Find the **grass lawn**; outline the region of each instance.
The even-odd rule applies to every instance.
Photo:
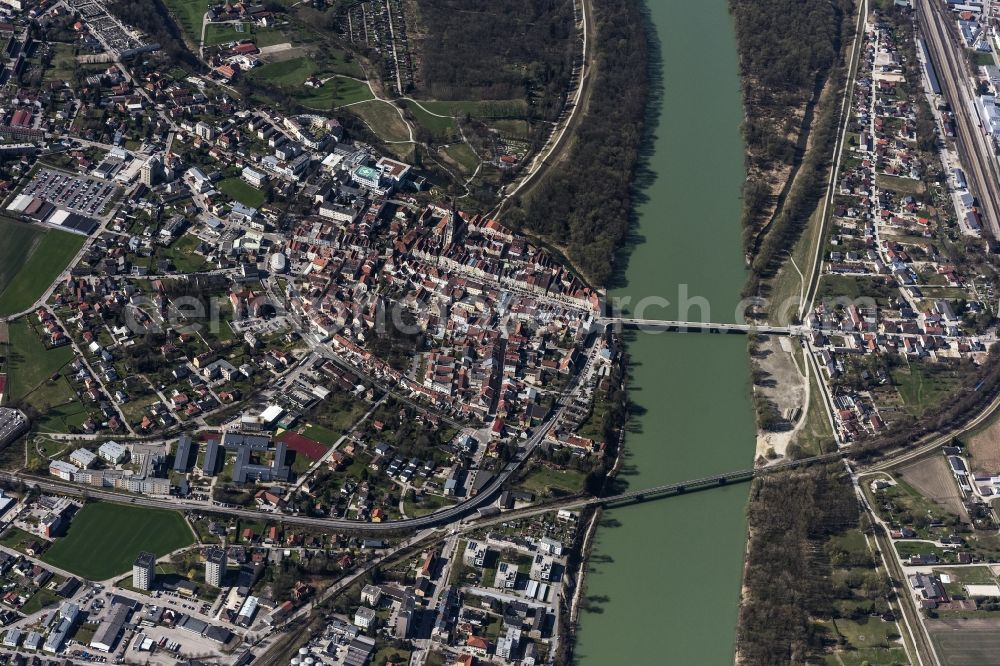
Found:
[[[383,664],[387,663],[400,664],[408,664],[411,653],[409,650],[395,648],[390,645],[384,645],[376,653],[371,663],[376,664]]]
[[[912,362],[908,366],[892,369],[891,376],[895,385],[908,410],[917,417],[924,414],[941,400],[959,387],[961,383],[958,373],[944,365],[919,362]]]
[[[920,541],[895,541],[894,546],[901,557],[907,558],[913,555],[928,555],[932,554],[943,560],[946,559],[945,550],[931,543]]]
[[[420,501],[416,502],[411,501],[408,497],[404,500],[404,507],[406,514],[410,518],[423,516],[437,511],[454,503],[443,497],[438,495],[426,494]]]
[[[165,4],[189,40],[196,44],[200,42],[203,17],[211,3],[206,0],[165,0]]]
[[[412,101],[407,100],[405,103],[408,109],[412,114],[417,123],[424,127],[437,137],[441,137],[441,140],[446,142],[453,140],[458,134],[454,118],[447,114],[441,114],[437,110],[433,113],[427,111],[423,106]],[[435,112],[440,115],[434,115]]]
[[[24,614],[29,615],[35,613],[43,608],[61,600],[61,598],[53,591],[44,588],[39,590],[31,597],[25,603],[20,610]]]
[[[579,471],[571,469],[558,469],[543,465],[535,465],[526,477],[520,482],[519,486],[524,489],[542,495],[552,494],[554,490],[562,494],[570,494],[582,491],[586,475]]]
[[[922,181],[914,179],[880,174],[876,176],[876,182],[878,187],[895,191],[904,194],[913,194],[922,193],[925,189]]]
[[[178,271],[184,273],[192,273],[211,269],[213,265],[202,256],[194,252],[195,248],[200,244],[200,240],[195,236],[190,234],[184,234],[167,248],[157,248],[156,257],[170,260]]]
[[[76,396],[67,379],[63,377],[55,382],[47,382],[31,393],[26,398],[41,414],[41,418],[33,425],[38,432],[45,432],[64,433],[71,432],[73,428],[80,428],[87,419],[89,413],[87,408]]]
[[[818,301],[829,300],[834,301],[845,298],[850,300],[865,299],[873,299],[879,307],[887,307],[889,299],[898,296],[899,292],[898,286],[883,279],[877,278],[825,274],[821,277],[816,296]]]
[[[92,580],[104,580],[128,571],[139,552],[145,550],[161,556],[193,543],[193,534],[181,515],[173,511],[101,502],[88,504],[75,516],[65,537],[58,539],[42,558],[45,562]]]
[[[996,64],[992,53],[975,50],[973,54],[973,60],[977,66],[995,65]]]
[[[24,553],[26,548],[31,542],[38,540],[33,534],[16,527],[10,527],[0,538],[0,543],[4,546]]]
[[[527,102],[521,98],[513,100],[494,100],[438,101],[420,101],[422,106],[428,110],[441,115],[461,116],[467,114],[474,117],[485,118],[519,118],[524,116],[527,110]]]
[[[300,91],[296,92],[296,96],[302,105],[319,110],[331,110],[337,107],[373,99],[373,95],[367,84],[350,78],[336,77],[328,80],[321,88],[304,88]]]
[[[456,162],[464,172],[470,175],[474,172],[481,162],[475,153],[469,145],[465,143],[453,143],[448,146],[445,151],[449,158]]]
[[[72,80],[74,72],[74,48],[72,44],[56,43],[52,43],[53,52],[50,67],[44,72],[44,79],[47,81],[63,81]]]
[[[373,100],[368,102],[352,106],[348,109],[367,123],[373,132],[386,141],[408,141],[410,137],[409,132],[405,123],[394,106],[386,102],[378,100]]]
[[[309,76],[315,73],[319,67],[311,58],[301,57],[266,64],[250,71],[247,75],[250,79],[267,81],[276,85],[293,86],[301,86]]]
[[[307,437],[327,446],[332,446],[342,436],[340,433],[320,425],[310,424],[305,427],[300,433]]]
[[[256,208],[263,204],[265,199],[264,193],[244,181],[238,177],[233,177],[218,182],[218,189],[233,199],[247,206]]]
[[[73,357],[73,352],[69,345],[50,350],[46,349],[24,317],[9,324],[10,346],[8,354],[8,401],[18,401],[37,389],[41,390],[50,377],[69,363]]]
[[[0,216],[0,235],[5,239],[0,245],[0,316],[5,316],[26,310],[34,303],[66,267],[82,246],[86,238],[76,234],[33,226]]]
[[[489,125],[500,132],[500,134],[506,137],[519,140],[528,140],[530,133],[530,126],[528,122],[524,120],[504,119],[499,119],[489,123]]]
[[[247,22],[240,24],[211,24],[206,27],[204,46],[211,46],[223,44],[250,38],[252,34],[252,23]],[[236,29],[242,26],[242,31]]]

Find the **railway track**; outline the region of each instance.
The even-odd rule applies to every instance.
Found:
[[[984,218],[990,233],[995,239],[1000,239],[1000,174],[995,157],[987,151],[980,129],[971,116],[968,104],[973,98],[965,95],[962,83],[967,75],[964,69],[964,64],[957,52],[961,47],[957,45],[951,33],[946,27],[949,18],[942,4],[931,0],[920,0],[916,7],[919,28],[932,54],[944,97],[950,102],[956,121],[956,141]]]

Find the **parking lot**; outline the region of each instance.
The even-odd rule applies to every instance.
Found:
[[[115,189],[112,183],[96,179],[68,174],[48,169],[40,169],[22,193],[40,198],[60,208],[89,217],[97,217],[111,199]]]

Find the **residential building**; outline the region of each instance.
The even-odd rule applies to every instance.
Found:
[[[157,184],[162,172],[162,162],[158,156],[152,156],[141,166],[140,176],[141,182],[148,187],[152,188]]]
[[[83,469],[87,469],[93,466],[98,457],[91,451],[83,448],[80,448],[73,451],[69,457],[71,462]]]
[[[72,481],[77,473],[80,471],[77,467],[67,462],[55,460],[50,462],[49,469],[50,474],[64,480]]]
[[[203,121],[199,121],[195,126],[195,132],[198,137],[210,141],[215,137],[215,129],[210,125]]]
[[[244,167],[241,173],[241,177],[249,184],[256,188],[260,188],[267,184],[268,180],[268,176],[265,174],[250,167]]]
[[[137,589],[148,591],[151,589],[155,578],[155,566],[156,558],[154,554],[144,551],[139,554],[134,563],[132,568],[133,578],[133,586]]]
[[[101,445],[98,449],[98,455],[104,460],[111,464],[117,465],[124,461],[128,455],[128,451],[127,447],[119,443],[113,441],[109,441]]]
[[[217,587],[221,587],[225,576],[227,561],[227,557],[225,548],[217,547],[211,547],[206,551],[205,580],[207,584]]]
[[[376,610],[363,606],[356,611],[354,618],[354,624],[359,627],[367,630],[374,622],[376,618]]]

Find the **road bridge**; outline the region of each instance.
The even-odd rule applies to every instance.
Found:
[[[601,325],[616,325],[628,328],[637,328],[647,330],[654,330],[688,332],[733,333],[743,334],[748,333],[783,335],[802,335],[811,330],[807,327],[797,326],[778,326],[767,324],[737,324],[706,322],[665,320],[617,317],[608,317],[597,320]]]

